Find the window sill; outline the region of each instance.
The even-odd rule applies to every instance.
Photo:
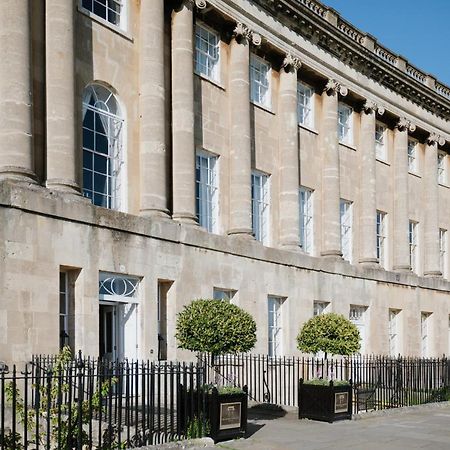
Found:
[[[203,74],[196,72],[194,72],[195,75],[202,80],[209,83],[223,91],[226,91],[225,87],[220,82],[213,79]]]
[[[106,20],[94,14],[80,5],[78,5],[77,8],[78,12],[88,17],[95,22],[109,29],[115,33],[123,37],[131,42],[134,42],[132,35],[117,26],[112,24]]]
[[[422,177],[419,173],[415,172],[408,171],[409,174],[413,176],[418,178],[422,178]]]
[[[340,141],[339,140],[339,145],[340,145],[354,151],[356,151],[356,147],[352,144],[347,143]]]
[[[255,101],[250,101],[251,104],[259,109],[260,109],[272,115],[276,115],[275,114],[272,110],[271,107],[266,106],[259,103],[253,102]]]
[[[299,127],[300,128],[310,132],[316,135],[320,134],[319,133],[318,131],[314,129],[309,127],[309,126],[302,124],[299,123],[298,125]]]
[[[392,165],[387,161],[383,159],[377,158],[376,157],[376,161],[379,162],[384,165],[388,166]]]

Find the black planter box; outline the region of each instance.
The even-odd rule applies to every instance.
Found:
[[[352,389],[351,384],[342,386],[335,386],[332,381],[327,385],[305,384],[300,378],[298,393],[298,401],[299,409],[298,411],[299,419],[305,418],[322,421],[326,421],[330,423],[339,420],[351,419],[352,407]]]
[[[178,416],[179,432],[186,434],[189,423],[192,420],[200,417],[208,421],[210,430],[209,435],[215,442],[239,438],[245,435],[247,428],[247,408],[248,404],[247,391],[247,387],[243,386],[244,393],[223,394],[219,394],[216,388],[213,388],[211,393],[202,393],[185,391],[182,387],[179,389]]]

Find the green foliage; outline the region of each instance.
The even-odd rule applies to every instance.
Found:
[[[329,386],[330,380],[321,378],[312,378],[314,379],[306,380],[305,379],[304,384],[312,385]],[[350,383],[348,381],[342,380],[333,380],[333,385],[336,386],[348,386]]]
[[[50,438],[52,449],[67,448],[75,448],[77,444],[79,416],[82,425],[86,425],[92,419],[91,415],[102,412],[101,400],[107,396],[118,379],[112,378],[105,381],[94,391],[90,401],[85,399],[81,404],[76,402],[70,403],[62,403],[61,398],[70,388],[65,372],[73,360],[71,351],[69,347],[64,347],[56,359],[52,367],[52,372],[48,374],[47,380],[51,382],[35,386],[39,391],[39,405],[35,408],[30,408],[26,410],[24,401],[18,388],[11,382],[6,385],[5,393],[8,403],[15,401],[16,411],[20,422],[27,425],[27,429],[35,431],[39,419],[40,428],[39,435],[32,434],[30,444],[39,440],[39,444],[45,446],[47,441],[46,422],[50,422]],[[108,449],[125,448],[121,443],[116,442],[117,434],[116,430],[105,430],[104,436],[112,436],[110,440],[99,449]],[[89,437],[84,428],[81,433],[82,446],[90,445]],[[19,433],[16,437],[16,441],[22,441]],[[9,448],[22,448],[16,445]],[[69,418],[69,408],[72,412]]]
[[[20,434],[16,432],[15,434],[10,430],[4,430],[4,433],[3,438],[1,434],[0,435],[0,446],[2,449],[9,450],[22,450],[25,448],[22,444],[22,438]]]
[[[198,417],[194,415],[193,419],[188,422],[186,433],[186,437],[189,439],[193,439],[200,438],[210,435],[210,426],[209,421],[202,416]]]
[[[222,300],[198,299],[188,305],[178,314],[176,332],[178,347],[196,352],[206,352],[216,355],[229,353],[248,352],[253,348],[256,342],[256,324],[251,315],[235,305]]]
[[[306,353],[316,353],[320,351],[334,355],[350,355],[356,353],[360,348],[360,337],[359,332],[356,326],[343,316],[333,313],[327,313],[313,317],[304,324],[297,337],[298,349]]]
[[[210,394],[212,393],[214,388],[216,388],[218,392],[219,395],[232,394],[240,394],[245,393],[243,389],[239,387],[228,385],[219,386],[214,384],[204,384],[201,388],[202,391],[207,393]]]

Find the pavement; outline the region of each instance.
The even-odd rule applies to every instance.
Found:
[[[290,449],[309,450],[330,449],[386,450],[419,449],[450,450],[450,402],[443,403],[409,408],[401,408],[384,412],[368,413],[356,420],[339,421],[332,424],[322,422],[306,420],[299,420],[294,412],[269,412],[265,410],[255,409],[249,411],[247,438],[216,444],[215,449],[286,450]]]

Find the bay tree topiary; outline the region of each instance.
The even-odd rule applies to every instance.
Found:
[[[297,337],[297,344],[298,349],[306,353],[316,353],[320,351],[324,352],[326,358],[328,353],[334,355],[350,355],[356,353],[360,348],[360,337],[359,330],[352,322],[341,315],[333,313],[326,313],[314,317],[308,320],[301,329]]]
[[[217,355],[250,351],[256,343],[256,323],[250,314],[233,304],[222,300],[198,299],[185,306],[183,310],[178,314],[175,336],[178,342],[178,347],[196,352],[204,352],[211,353],[212,358]]]

